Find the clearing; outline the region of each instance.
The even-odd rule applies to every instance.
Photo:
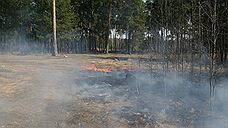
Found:
[[[172,75],[164,79],[168,84],[164,86],[160,79],[155,79],[145,72],[138,70],[136,56],[124,55],[112,55],[114,54],[104,55],[81,54],[75,55],[52,57],[47,55],[37,56],[24,56],[0,55],[0,128],[132,128],[154,128],[159,127],[168,128],[189,127],[195,128],[213,126],[208,123],[213,113],[208,110],[208,99],[207,86],[198,86],[186,81],[184,78],[178,78],[178,75]],[[213,116],[213,122],[218,120],[224,124],[220,127],[227,126],[226,114]]]

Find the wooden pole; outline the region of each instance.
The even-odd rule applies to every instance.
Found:
[[[53,54],[51,55],[56,56],[57,56],[58,53],[57,48],[57,39],[56,24],[56,4],[55,0],[53,0]]]

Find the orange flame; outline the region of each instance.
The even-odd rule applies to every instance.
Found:
[[[98,67],[94,64],[90,64],[92,65],[83,66],[82,65],[81,70],[85,70],[94,71],[107,73],[111,72],[115,70],[134,70],[129,68],[130,67],[115,67],[101,68],[96,68]]]
[[[106,73],[114,71],[110,68],[97,68],[95,64],[92,64],[87,66],[83,66],[82,65],[81,70],[86,70],[95,71],[102,72]]]

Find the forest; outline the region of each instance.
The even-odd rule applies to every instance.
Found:
[[[222,0],[0,0],[0,127],[10,127],[14,128],[31,127],[66,128],[76,127],[81,128],[177,128],[183,127],[190,128],[207,128],[228,127],[228,94],[228,0]]]
[[[140,52],[151,50],[154,52],[162,52],[162,48],[166,52],[179,55],[182,53],[202,54],[206,54],[220,62],[226,61],[228,48],[227,39],[228,28],[227,10],[228,4],[226,0],[149,0],[145,1],[137,0],[132,0],[128,1],[122,0],[56,0],[57,16],[57,31],[58,53],[78,53],[89,52],[93,53],[100,52],[121,52],[125,53]],[[0,40],[1,52],[15,52],[13,51],[27,52],[50,53],[52,46],[52,0],[14,0],[12,1],[1,1],[0,20],[1,31]],[[23,45],[24,48],[18,47]]]

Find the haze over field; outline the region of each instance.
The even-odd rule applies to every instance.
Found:
[[[228,0],[95,0],[0,0],[0,128],[133,128],[228,128],[228,86],[228,16]]]

